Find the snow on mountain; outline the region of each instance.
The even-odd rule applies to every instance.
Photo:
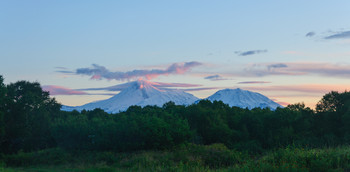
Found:
[[[278,107],[282,107],[282,106],[275,102],[271,100],[267,97],[259,93],[249,91],[240,89],[241,88],[236,88],[238,89],[226,89],[220,90],[215,93],[207,98],[205,98],[211,101],[217,100],[218,101],[222,100],[220,101],[231,106],[236,106],[238,107],[251,109],[256,107],[265,108],[267,107],[273,110],[277,108]]]
[[[90,103],[80,106],[73,107],[65,106],[62,107],[62,110],[67,111],[77,110],[80,111],[84,109],[87,110],[92,110],[96,108],[100,108],[104,110],[109,113],[116,113],[120,111],[125,111],[129,106],[136,105],[143,107],[149,105],[156,105],[161,107],[165,103],[171,101],[178,105],[188,105],[194,103],[198,98],[190,94],[180,90],[169,90],[156,88],[156,87],[152,85],[158,84],[152,82],[141,80],[130,82],[125,84],[125,88],[118,94],[108,99],[94,102]]]

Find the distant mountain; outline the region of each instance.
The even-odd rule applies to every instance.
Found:
[[[87,110],[92,110],[96,108],[100,108],[109,113],[116,113],[120,111],[125,111],[129,106],[136,105],[143,107],[149,105],[156,105],[161,107],[164,104],[171,101],[178,105],[188,105],[194,103],[198,98],[190,94],[180,90],[170,90],[157,88],[152,85],[157,83],[154,83],[142,80],[138,80],[124,84],[125,88],[118,94],[108,99],[94,102],[90,103],[80,106],[73,107],[67,106],[63,106],[61,110],[68,111],[76,110],[80,111],[84,109]]]
[[[271,100],[267,97],[259,93],[243,90],[238,88],[236,89],[226,89],[220,90],[215,93],[207,98],[205,99],[212,101],[216,100],[219,101],[221,100],[222,102],[231,106],[236,106],[238,107],[251,109],[256,107],[265,108],[267,107],[273,110],[274,110],[278,107],[282,107],[282,106],[275,102]]]

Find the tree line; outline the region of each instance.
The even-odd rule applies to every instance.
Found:
[[[155,149],[167,149],[180,145],[190,143],[205,145],[216,143],[222,143],[231,149],[256,153],[260,153],[264,151],[291,145],[305,147],[330,147],[348,144],[350,140],[350,92],[345,91],[341,93],[333,91],[324,95],[313,110],[301,103],[289,105],[285,108],[278,108],[273,111],[267,108],[255,108],[251,110],[237,107],[231,107],[220,101],[211,102],[207,100],[203,100],[198,103],[187,106],[179,105],[169,102],[160,107],[154,106],[130,106],[127,111],[114,114],[107,113],[100,109],[67,112],[60,110],[61,106],[54,98],[50,98],[49,92],[43,91],[39,83],[35,82],[20,81],[6,85],[3,81],[4,77],[0,76],[0,151],[7,154],[22,151],[31,151],[49,148],[58,147],[68,150],[88,150],[103,151],[108,150],[122,152]]]

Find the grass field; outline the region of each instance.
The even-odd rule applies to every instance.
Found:
[[[128,153],[106,152],[70,151],[70,152],[60,149],[49,149],[36,152],[26,153],[20,152],[16,154],[3,156],[0,171],[10,172],[17,171],[39,172],[50,171],[58,172],[63,171],[79,172],[83,171],[90,172],[100,171],[104,172],[123,171],[313,171],[317,172],[322,171],[345,171],[350,170],[350,146],[334,148],[314,149],[306,149],[289,147],[268,152],[261,155],[249,155],[249,154],[227,149],[223,144],[214,144],[209,146],[189,145],[163,151],[145,151]]]

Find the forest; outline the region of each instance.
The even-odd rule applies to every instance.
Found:
[[[203,99],[198,103],[187,106],[179,105],[169,102],[160,107],[154,106],[130,106],[127,111],[114,114],[107,113],[100,109],[67,112],[60,110],[61,106],[48,92],[42,90],[38,82],[19,81],[5,85],[4,78],[0,75],[0,171],[136,171],[290,171],[344,171],[350,169],[350,92],[339,92],[333,91],[324,95],[313,110],[302,103],[293,104],[275,110],[256,108],[250,110],[237,107],[231,107],[220,101],[211,102]]]

